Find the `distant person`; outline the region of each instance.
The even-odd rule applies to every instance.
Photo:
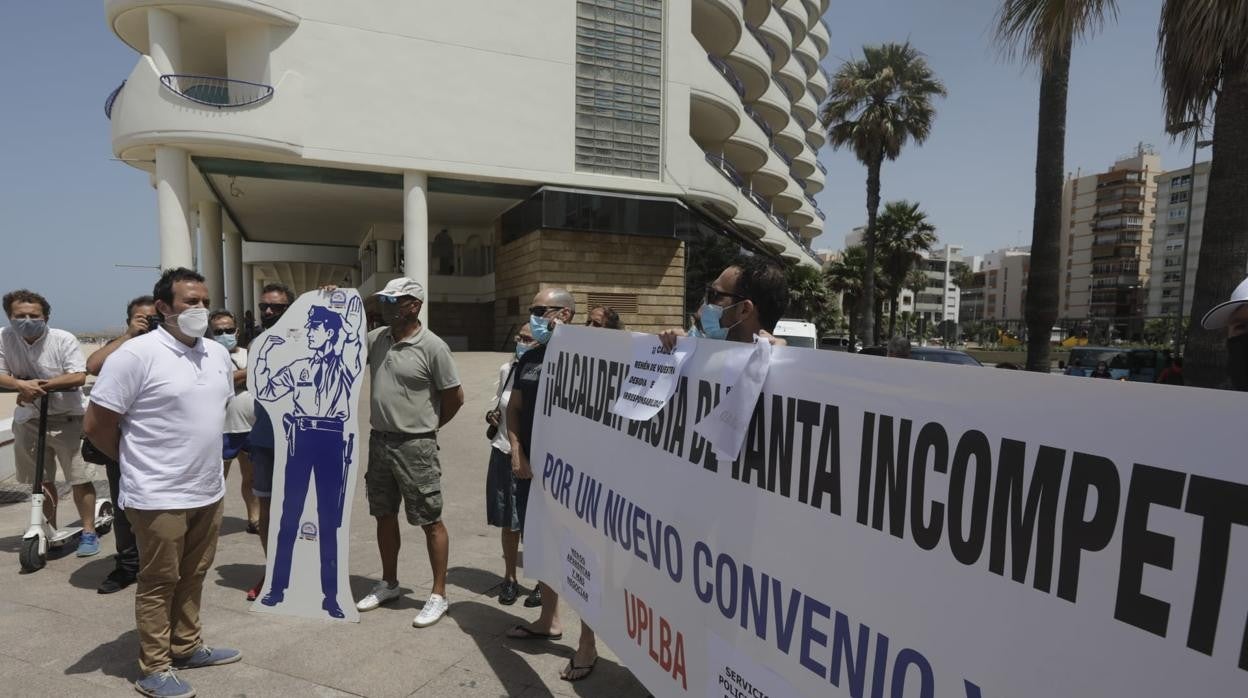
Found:
[[[1175,385],[1181,386],[1185,384],[1183,373],[1183,358],[1175,356],[1171,358],[1170,363],[1161,373],[1158,377],[1156,382],[1160,384]]]
[[[268,532],[271,504],[275,447],[273,427],[267,412],[257,403],[253,402],[254,421],[248,438],[249,454],[252,465],[252,487],[258,506],[258,528],[260,542],[267,561]],[[262,287],[259,301],[261,332],[273,328],[295,300],[295,293],[287,286],[280,283],[269,283]],[[247,591],[247,601],[254,601],[262,590],[265,580],[263,574],[255,585]]]
[[[91,453],[96,461],[104,465],[114,505],[114,516],[112,530],[116,552],[114,568],[99,585],[96,593],[105,594],[114,593],[131,585],[137,578],[139,567],[139,556],[137,542],[125,511],[120,504],[120,465],[116,459],[106,456],[85,439],[84,444],[84,454]],[[159,324],[153,296],[141,296],[129,301],[126,312],[127,324],[125,332],[91,354],[85,362],[89,375],[97,376],[109,356],[128,341],[155,330]]]
[[[1113,377],[1106,362],[1104,361],[1099,361],[1093,371],[1089,375],[1089,377],[1096,378],[1109,379]]]
[[[1202,318],[1202,325],[1205,329],[1214,330],[1225,328],[1227,334],[1226,345],[1228,354],[1226,388],[1239,391],[1248,391],[1248,277],[1233,290],[1230,299],[1214,307]]]
[[[520,479],[513,473],[510,440],[507,422],[507,407],[513,390],[515,369],[523,355],[537,346],[529,325],[523,325],[515,336],[515,355],[500,367],[495,406],[485,417],[489,426],[487,437],[492,430],[491,453],[486,476],[487,524],[501,529],[501,543],[505,567],[504,580],[499,596],[499,604],[514,605],[520,592],[517,574],[518,554],[523,532],[531,479]],[[523,605],[532,608],[542,605],[540,592],[536,586]]]
[[[397,574],[400,534],[398,514],[402,504],[408,523],[423,528],[433,578],[432,592],[413,621],[415,627],[425,628],[439,621],[450,607],[445,592],[449,553],[449,535],[443,521],[443,497],[437,431],[451,421],[464,403],[464,391],[448,344],[421,323],[420,312],[425,300],[425,289],[414,280],[400,276],[376,294],[387,325],[368,333],[368,362],[371,380],[369,453],[366,489],[370,512],[376,519],[378,548],[382,564],[382,578],[356,606],[361,611],[369,611],[400,595]]]
[[[224,476],[228,480],[231,461],[238,460],[240,476],[240,491],[247,513],[247,533],[259,535],[259,502],[254,492],[253,469],[249,454],[250,450],[249,435],[255,420],[254,398],[247,389],[248,351],[239,344],[239,337],[243,330],[238,325],[232,312],[225,310],[217,310],[210,315],[210,330],[212,338],[227,349],[235,369],[232,379],[236,392],[227,406],[222,457],[224,464]]]
[[[39,399],[48,400],[43,480],[44,493],[43,514],[52,528],[57,528],[58,493],[54,482],[58,465],[69,485],[83,526],[76,556],[87,557],[99,554],[99,540],[95,528],[96,491],[93,482],[96,467],[82,459],[83,408],[81,387],[86,379],[86,365],[79,342],[72,333],[49,327],[50,303],[40,294],[21,288],[3,296],[3,307],[10,326],[0,329],[0,387],[18,392],[12,423],[16,477],[20,484],[34,485],[39,435]]]
[[[907,338],[900,336],[895,336],[889,340],[886,349],[886,357],[907,359],[911,358],[911,343]]]
[[[240,661],[240,651],[206,646],[201,639],[200,613],[204,578],[214,559],[223,509],[224,479],[220,455],[227,403],[234,394],[233,367],[225,347],[204,338],[209,326],[209,299],[203,276],[187,268],[164,271],[153,292],[163,324],[155,331],[126,342],[108,358],[93,389],[85,421],[85,431],[96,448],[121,463],[121,506],[125,508],[138,542],[140,569],[135,597],[135,613],[140,649],[137,690],[147,696],[194,695],[191,688],[176,671]]]
[[[608,307],[599,305],[589,311],[585,325],[590,327],[622,330],[624,327],[618,314],[612,309]]]

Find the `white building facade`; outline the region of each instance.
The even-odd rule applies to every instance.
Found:
[[[1196,163],[1194,182],[1191,167],[1161,173],[1155,178],[1157,190],[1156,211],[1152,233],[1152,253],[1146,311],[1147,316],[1174,316],[1179,310],[1180,294],[1183,301],[1183,316],[1189,315],[1195,290],[1195,279],[1203,228],[1210,162]],[[1186,232],[1190,213],[1190,235]],[[1185,292],[1180,293],[1180,285],[1185,286]]]
[[[200,263],[215,296],[237,311],[251,307],[262,282],[281,281],[305,290],[326,282],[355,284],[366,294],[401,273],[426,284],[431,325],[455,345],[488,348],[510,334],[539,285],[567,285],[582,302],[611,304],[637,330],[681,325],[685,241],[700,235],[727,235],[759,253],[815,266],[808,242],[823,231],[823,214],[813,202],[826,174],[815,156],[825,139],[815,117],[829,84],[818,64],[829,50],[829,33],[821,18],[829,0],[484,0],[438,3],[318,0],[105,0],[106,15],[113,32],[140,55],[135,68],[106,103],[116,157],[153,175],[162,267]]]

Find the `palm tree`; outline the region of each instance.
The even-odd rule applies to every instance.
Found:
[[[1060,268],[1060,245],[1067,96],[1071,55],[1074,40],[1099,28],[1108,16],[1117,17],[1116,0],[1004,0],[996,18],[996,40],[1009,56],[1021,55],[1025,61],[1037,64],[1041,67],[1034,209],[1029,281],[1024,311],[1028,332],[1026,369],[1046,373],[1050,371],[1049,345],[1050,331],[1058,315]]]
[[[861,296],[861,334],[866,342],[875,338],[875,319],[871,299],[875,298],[876,240],[875,235],[877,214],[880,204],[880,171],[884,160],[895,160],[910,139],[921,145],[929,136],[935,115],[933,98],[946,95],[946,89],[930,68],[922,54],[907,42],[863,47],[863,58],[845,62],[833,77],[828,99],[821,108],[820,119],[828,133],[830,143],[835,149],[850,148],[867,169],[867,228],[865,236],[864,292]]]
[[[785,269],[789,294],[788,316],[815,323],[823,317],[829,302],[829,290],[825,283],[824,276],[818,268],[797,264],[791,264]]]
[[[1211,111],[1214,119],[1212,160],[1210,169],[1203,230],[1190,317],[1197,321],[1210,307],[1228,298],[1248,266],[1248,200],[1243,196],[1248,187],[1248,4],[1240,0],[1166,0],[1162,8],[1159,30],[1159,55],[1166,116],[1172,125],[1186,120],[1201,124]],[[1189,385],[1217,386],[1225,375],[1226,356],[1220,333],[1202,330],[1197,322],[1192,322],[1187,333],[1185,377]],[[1200,138],[1198,127],[1193,137]]]
[[[866,256],[864,247],[855,245],[846,249],[839,259],[830,263],[824,270],[824,278],[827,288],[841,294],[843,310],[849,319],[850,346],[853,346],[857,323],[857,314],[862,302],[863,281],[866,276]]]
[[[920,252],[930,250],[936,241],[935,227],[927,221],[926,213],[920,210],[919,203],[902,200],[885,203],[877,221],[876,242],[882,272],[881,285],[890,304],[889,319],[887,337],[894,337],[898,307],[897,298],[904,286],[907,275],[921,258]]]
[[[926,273],[920,269],[911,269],[905,277],[903,284],[903,288],[911,292],[913,300],[913,306],[916,310],[914,318],[917,325],[918,320],[917,309],[919,294],[923,292],[928,286],[930,282]]]

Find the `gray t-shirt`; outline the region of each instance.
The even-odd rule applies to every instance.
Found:
[[[378,328],[368,334],[368,358],[371,381],[370,394],[371,428],[380,431],[411,434],[435,432],[439,427],[440,391],[460,386],[460,381],[450,349],[443,340],[422,325],[415,333],[399,341],[393,340],[389,327]]]

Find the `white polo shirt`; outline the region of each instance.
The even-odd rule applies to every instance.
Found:
[[[85,359],[78,340],[73,334],[63,330],[48,328],[40,338],[30,345],[10,327],[0,328],[0,373],[22,380],[40,379],[45,380],[69,373],[86,373]],[[76,390],[52,393],[48,406],[50,416],[83,415],[82,391]],[[38,417],[38,407],[31,404],[15,408],[13,423],[21,423]]]
[[[220,500],[224,494],[222,438],[227,403],[234,394],[232,375],[234,369],[227,350],[215,341],[198,340],[194,346],[187,347],[162,328],[126,342],[108,358],[89,398],[99,406],[121,414],[120,472],[120,507],[144,510],[172,510],[202,507]]]

